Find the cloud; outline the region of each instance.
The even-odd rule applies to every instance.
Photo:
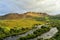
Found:
[[[0,15],[7,13],[14,12],[20,13],[24,12],[29,11],[42,12],[46,12],[50,14],[55,14],[60,13],[59,10],[60,12],[60,0],[0,0]]]

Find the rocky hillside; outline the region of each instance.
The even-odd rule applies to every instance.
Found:
[[[32,12],[27,12],[22,14],[14,13],[10,13],[3,16],[0,16],[0,19],[17,19],[26,18],[37,17],[44,17],[49,15],[45,13],[44,13]]]

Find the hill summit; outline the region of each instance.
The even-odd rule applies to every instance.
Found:
[[[20,14],[16,13],[9,13],[3,16],[0,16],[0,19],[17,19],[26,18],[37,17],[44,17],[49,15],[47,13],[43,13],[35,12],[27,12],[25,13]]]

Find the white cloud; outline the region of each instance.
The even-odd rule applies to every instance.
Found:
[[[0,16],[2,12],[4,15],[4,13],[15,12],[21,13],[26,11],[30,11],[41,12],[46,12],[52,14],[52,13],[55,14],[60,13],[60,0],[0,0]]]

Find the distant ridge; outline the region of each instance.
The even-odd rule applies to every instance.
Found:
[[[27,12],[22,14],[14,13],[10,13],[3,16],[0,16],[0,19],[4,20],[5,19],[17,19],[26,18],[37,17],[44,17],[49,15],[47,13],[43,13],[35,12]]]

